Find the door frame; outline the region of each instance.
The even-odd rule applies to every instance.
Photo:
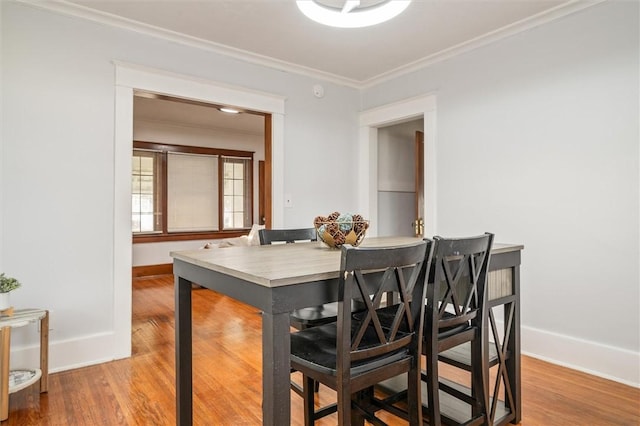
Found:
[[[392,103],[361,112],[359,116],[359,155],[358,184],[358,206],[359,212],[370,220],[370,226],[367,234],[371,236],[378,236],[378,128],[422,117],[424,121],[424,187],[425,237],[437,234],[436,180],[436,94],[428,94]]]
[[[127,358],[131,356],[131,326],[132,304],[131,275],[132,266],[131,203],[131,162],[133,143],[133,105],[134,91],[139,90],[216,104],[230,105],[271,115],[270,132],[264,136],[271,137],[271,167],[267,167],[267,172],[271,171],[271,218],[274,226],[282,227],[284,215],[284,115],[285,97],[254,91],[192,76],[179,74],[144,66],[114,60],[115,71],[114,162],[114,196],[113,285],[113,359]],[[265,161],[268,154],[265,149]]]
[[[415,131],[414,136],[415,157],[414,169],[415,173],[415,198],[414,202],[415,216],[414,228],[423,227],[422,237],[425,237],[424,228],[424,219],[425,215],[424,206],[424,158],[424,131]]]

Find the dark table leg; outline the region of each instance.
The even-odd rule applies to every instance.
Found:
[[[263,370],[263,425],[270,426],[290,425],[290,322],[288,313],[271,314],[264,312],[262,318]]]
[[[508,349],[513,355],[507,360],[506,365],[509,375],[510,385],[513,393],[514,405],[513,409],[515,414],[515,418],[511,423],[516,424],[520,423],[522,415],[521,400],[521,364],[520,319],[520,266],[514,266],[512,270],[513,291],[516,296],[514,311],[513,325],[509,331],[510,335],[508,345]]]
[[[192,283],[186,279],[176,276],[175,281],[175,336],[176,406],[176,424],[180,426],[190,426],[193,424],[192,401],[192,302],[191,295]]]

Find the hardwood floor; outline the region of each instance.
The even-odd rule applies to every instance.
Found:
[[[39,395],[37,385],[10,396],[10,417],[3,425],[175,425],[173,277],[168,275],[150,278],[136,278],[133,283],[132,358],[50,375],[48,394]],[[205,289],[198,289],[193,291],[194,351],[194,425],[261,425],[261,321],[257,310]],[[596,426],[622,425],[627,426],[640,425],[640,390],[547,363],[525,356],[522,360],[523,426],[583,425]],[[292,425],[302,425],[302,399],[292,393]],[[334,393],[321,386],[318,401],[323,404],[331,401]],[[407,424],[389,415],[383,418],[392,425]],[[336,424],[335,416],[318,423],[327,426]]]

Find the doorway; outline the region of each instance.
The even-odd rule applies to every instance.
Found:
[[[131,205],[131,163],[133,144],[133,97],[136,90],[194,100],[214,104],[231,105],[268,114],[271,118],[265,125],[265,136],[271,138],[270,154],[271,166],[266,168],[271,177],[272,220],[273,226],[282,226],[284,214],[283,199],[283,173],[277,171],[284,169],[284,97],[255,92],[242,88],[236,88],[197,78],[163,71],[137,65],[114,61],[116,81],[115,89],[114,170],[114,213],[113,272],[113,336],[112,355],[113,359],[128,358],[131,354],[131,270],[132,266]]]
[[[188,222],[196,217],[200,220],[200,233],[191,232],[196,226],[183,226],[182,232],[169,232],[169,221],[177,215],[176,207],[170,208],[171,199],[167,198],[172,175],[163,176],[172,167],[162,167],[166,160],[157,161],[156,171],[148,170],[154,177],[151,187],[145,187],[146,204],[140,201],[142,213],[137,216],[146,218],[145,227],[138,221],[139,234],[134,234],[133,261],[134,268],[146,268],[153,271],[155,267],[163,267],[159,270],[171,270],[171,260],[166,249],[167,242],[171,241],[171,251],[198,249],[210,240],[236,237],[247,232],[237,227],[242,224],[245,229],[270,218],[271,211],[260,212],[261,202],[271,194],[264,194],[270,176],[261,176],[258,164],[265,164],[265,152],[270,151],[270,140],[265,133],[266,123],[270,118],[268,114],[237,108],[235,113],[224,112],[231,105],[217,105],[152,93],[136,91],[134,97],[133,133],[135,146],[139,149],[141,144],[155,155],[161,152],[170,151],[168,159],[177,161],[180,157],[179,153],[189,152],[191,156],[207,155],[214,160],[199,166],[213,169],[208,176],[217,176],[218,158],[231,158],[236,155],[251,165],[242,182],[251,181],[242,188],[242,218],[233,229],[220,210],[224,204],[223,190],[211,187],[204,196],[207,201],[198,204],[200,208],[195,208],[195,200],[189,200],[190,207],[201,213],[189,212],[181,205],[182,219]],[[192,176],[187,186],[193,187]]]
[[[436,164],[436,95],[426,95],[405,100],[364,111],[360,115],[359,158],[361,159],[358,180],[359,188],[362,188],[359,201],[359,210],[371,220],[368,235],[375,236],[379,235],[381,223],[378,216],[379,208],[379,190],[378,186],[379,164],[379,129],[389,126],[416,120],[423,120],[424,146],[423,158],[424,162],[424,198],[423,202],[424,216],[423,235],[428,236],[436,234],[437,223]]]

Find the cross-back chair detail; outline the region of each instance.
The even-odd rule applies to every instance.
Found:
[[[423,352],[426,356],[426,371],[423,375],[423,379],[427,384],[427,411],[430,424],[439,426],[443,420],[450,424],[457,423],[440,412],[440,405],[439,389],[470,405],[472,418],[469,424],[480,424],[488,420],[487,409],[489,405],[486,386],[486,379],[488,368],[482,336],[486,331],[486,315],[485,311],[486,283],[493,239],[493,234],[487,233],[479,236],[464,238],[450,238],[434,237],[434,250],[433,261],[426,293],[426,310]],[[438,357],[441,352],[467,342],[471,343],[471,394],[467,395],[443,381],[439,383],[438,364]]]
[[[434,321],[438,322],[439,329],[445,329],[469,322],[477,317],[484,293],[485,281],[481,280],[481,276],[486,277],[486,260],[489,256],[489,252],[473,246],[470,242],[466,244],[467,248],[461,255],[456,244],[463,244],[459,241],[445,240],[437,236],[435,240],[441,242],[438,246],[434,264],[432,268],[434,275],[432,290],[427,290],[427,303],[439,303],[439,308],[434,306],[432,311],[435,315]],[[444,289],[444,294],[442,298],[437,297]],[[451,307],[454,312],[446,309]],[[482,250],[477,253],[473,250]],[[485,264],[485,270],[481,269]]]
[[[495,362],[498,366],[498,370],[495,377],[492,387],[491,395],[499,395],[502,382],[506,388],[504,389],[505,399],[513,408],[514,404],[514,395],[510,383],[511,383],[506,366],[507,362],[509,342],[510,337],[509,333],[504,333],[503,341],[501,343],[501,334],[498,329],[495,317],[492,309],[488,309],[488,317],[493,343],[488,343],[494,346],[495,351]],[[510,330],[514,321],[515,307],[514,303],[504,304],[504,319],[505,321],[504,330]],[[493,424],[499,402],[499,398],[493,398],[489,410],[490,423]]]
[[[316,380],[337,391],[338,425],[350,425],[352,406],[361,415],[376,425],[384,424],[365,408],[357,405],[352,399],[352,395],[371,387],[381,381],[406,373],[409,398],[409,417],[412,425],[420,425],[422,416],[419,402],[420,388],[420,351],[424,306],[426,265],[430,264],[432,246],[431,241],[423,241],[409,246],[377,248],[359,248],[343,245],[341,259],[341,270],[338,282],[338,311],[337,322],[293,333],[291,337],[291,366],[304,374],[305,425],[313,424],[318,417],[314,412],[313,395],[310,385]],[[391,290],[398,295],[393,304],[382,306],[383,295]],[[354,303],[364,305],[364,309],[354,312]]]
[[[409,343],[411,335],[415,331],[410,308],[410,297],[417,281],[420,270],[416,268],[411,268],[411,276],[406,280],[401,266],[387,268],[380,280],[380,284],[372,299],[368,293],[368,279],[361,270],[354,269],[351,273],[346,271],[345,286],[351,285],[358,290],[358,294],[351,298],[359,301],[367,308],[363,311],[358,313],[358,317],[362,318],[357,333],[352,336],[351,350],[353,360],[377,355],[371,351],[358,349],[366,332],[370,326],[374,329],[378,339],[377,351],[382,353],[402,347]],[[377,312],[381,307],[383,295],[393,292],[399,295],[401,303],[391,306],[395,311],[394,320],[387,326],[387,330],[384,330]],[[404,337],[398,338],[398,332],[406,333]],[[384,314],[389,315],[389,307]],[[352,269],[347,265],[348,270]],[[345,291],[345,301],[347,296]]]

